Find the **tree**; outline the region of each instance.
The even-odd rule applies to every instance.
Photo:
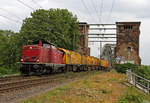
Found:
[[[8,52],[9,52],[7,48],[8,46],[8,35],[9,37],[8,31],[0,31],[0,54],[1,52],[0,59],[0,64],[1,66],[5,65],[6,61],[7,63],[8,57]]]
[[[73,50],[77,48],[78,39],[80,34],[78,30],[78,23],[77,18],[76,16],[72,16],[74,15],[66,9],[48,9],[50,10],[39,9],[32,13],[31,12],[31,17],[27,18],[23,21],[23,26],[22,24],[21,30],[20,32],[22,37],[22,41],[25,43],[29,43],[30,41],[39,40],[43,40],[50,41],[50,42],[55,44],[56,46],[68,49]]]
[[[20,35],[11,31],[5,30],[0,30],[0,54],[1,52],[0,57],[0,66],[5,68],[8,69],[13,69],[13,68],[17,69],[17,65],[15,64],[19,61],[20,53],[21,55],[21,51],[20,49],[21,45],[19,45],[20,43],[19,39],[20,37],[19,38]],[[15,71],[14,69],[13,71]]]

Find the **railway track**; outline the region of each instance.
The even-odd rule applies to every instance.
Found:
[[[35,78],[29,77],[23,77],[23,78],[18,76],[18,77],[14,82],[14,80],[12,81],[12,78],[9,78],[10,80],[6,82],[0,83],[0,95],[2,95],[13,92],[17,92],[18,90],[22,90],[38,86],[46,84],[49,84],[54,85],[61,82],[61,80],[68,78],[71,79],[75,77],[71,77],[70,75],[70,77],[63,75],[50,75],[50,76],[34,77]]]
[[[56,79],[50,77],[46,77],[44,78],[40,78],[30,79],[19,81],[7,83],[0,84],[0,94],[4,93],[8,93],[14,91],[23,89],[30,88],[34,86],[37,86],[41,84],[49,83],[53,83]]]
[[[33,96],[39,94],[37,95],[45,93],[59,87],[60,86],[70,83],[74,81],[77,81],[83,79],[87,77],[89,77],[97,73],[104,73],[102,72],[88,72],[89,71],[85,72],[75,73],[71,72],[63,74],[59,74],[47,76],[38,77],[34,78],[20,80],[8,82],[1,83],[0,86],[0,103],[19,103],[24,100],[26,99],[24,98],[29,98]]]
[[[24,76],[24,75],[5,76],[0,78],[0,84],[3,84],[3,83],[8,83],[8,82],[15,82],[15,81],[19,81],[19,80],[22,81],[22,80],[28,80],[28,79],[36,78],[40,76]],[[48,76],[48,75],[45,75],[45,76]],[[49,76],[52,76],[52,75],[49,75]],[[53,75],[54,77],[55,75]],[[43,76],[41,76],[42,78]]]
[[[0,83],[8,82],[21,79],[27,78],[27,77],[19,75],[15,75],[13,76],[5,76],[0,78]]]
[[[76,76],[78,73],[75,75],[76,74],[68,76],[64,74],[65,75],[52,75],[48,76],[36,77],[32,78],[30,77],[26,77],[23,79],[18,79],[18,77],[16,81],[10,81],[10,79],[8,83],[8,81],[6,82],[0,83],[0,95],[8,94],[11,93],[16,92],[22,90],[28,89],[34,87],[41,86],[45,84],[50,84],[50,86],[53,86],[65,81],[65,80],[77,78],[81,78],[87,75],[87,73],[82,74],[84,75],[78,76],[76,78]]]

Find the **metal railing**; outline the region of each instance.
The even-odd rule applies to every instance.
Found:
[[[138,88],[149,94],[150,92],[150,80],[144,78],[132,72],[130,71],[132,70],[127,70],[126,72],[126,76],[127,82],[128,82]]]

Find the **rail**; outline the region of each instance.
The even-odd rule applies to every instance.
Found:
[[[147,93],[149,94],[150,92],[150,80],[144,78],[132,72],[130,71],[132,70],[127,70],[126,72],[126,76],[127,82],[128,82],[141,90],[142,90]]]

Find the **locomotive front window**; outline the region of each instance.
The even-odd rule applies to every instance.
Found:
[[[40,44],[33,44],[38,46]]]
[[[22,48],[24,49],[39,49],[39,47],[35,47],[29,46],[27,47]]]

